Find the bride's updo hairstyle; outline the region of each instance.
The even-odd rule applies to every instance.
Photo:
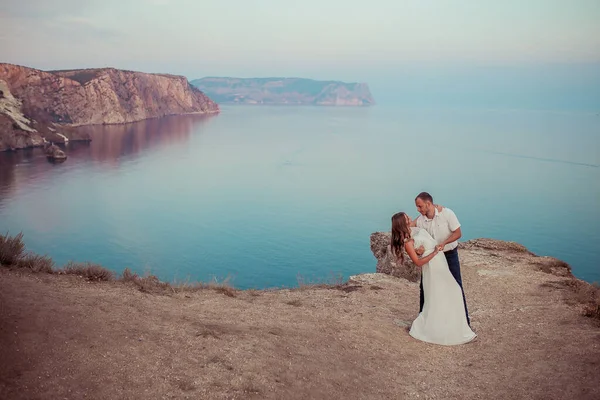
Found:
[[[400,262],[404,262],[404,254],[403,254],[405,242],[409,240],[411,236],[410,226],[408,225],[406,213],[400,212],[393,215],[391,219],[392,225],[391,231],[392,235],[391,242],[391,248],[392,252]]]

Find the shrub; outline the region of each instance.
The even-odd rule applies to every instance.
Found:
[[[129,282],[134,281],[139,278],[138,274],[136,273],[132,273],[130,269],[129,268],[125,268],[120,279],[121,280],[125,282]]]
[[[69,262],[59,273],[69,274],[74,275],[82,276],[90,281],[111,281],[115,279],[115,276],[113,272],[97,264],[87,262],[83,263]]]
[[[22,232],[13,237],[9,236],[8,233],[4,235],[0,235],[0,264],[5,265],[12,265],[17,263],[24,255],[25,247],[23,240],[23,234]]]
[[[34,254],[28,254],[23,257],[16,263],[19,268],[25,268],[30,270],[33,272],[39,272],[52,274],[54,271],[54,262],[50,257],[46,255],[42,256]]]

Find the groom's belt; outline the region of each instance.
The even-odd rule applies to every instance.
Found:
[[[457,252],[458,248],[459,247],[454,247],[456,248],[446,251],[444,251],[444,254],[450,254],[456,252]]]

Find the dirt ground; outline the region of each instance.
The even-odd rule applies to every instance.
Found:
[[[234,298],[213,290],[167,295],[146,294],[123,282],[90,283],[79,277],[28,273],[0,268],[0,399],[417,399],[600,399],[600,329],[594,320],[581,316],[581,305],[565,301],[564,281],[573,279],[545,273],[531,263],[530,255],[474,248],[460,251],[467,300],[478,339],[468,344],[449,347],[421,343],[408,335],[407,327],[418,312],[418,284],[380,274],[359,275],[341,289],[316,288],[269,291],[238,291]]]

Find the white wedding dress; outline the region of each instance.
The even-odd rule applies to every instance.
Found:
[[[467,322],[461,289],[451,273],[443,252],[439,252],[435,257],[422,267],[422,272],[424,296],[424,303],[423,310],[413,322],[409,334],[418,340],[441,345],[456,345],[469,342],[477,336],[470,328]],[[414,247],[417,248],[423,245],[425,251],[422,257],[429,255],[434,250],[437,243],[425,229],[419,228],[411,228],[412,237],[414,241]]]

